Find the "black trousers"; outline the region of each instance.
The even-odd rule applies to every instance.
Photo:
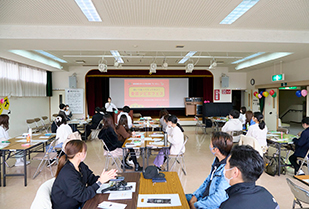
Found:
[[[294,154],[290,156],[289,159],[289,160],[294,168],[294,173],[296,176],[296,174],[300,167],[300,164],[297,163],[297,156],[295,156]]]

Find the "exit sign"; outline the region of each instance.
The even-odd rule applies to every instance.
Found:
[[[272,77],[272,81],[283,81],[284,79],[284,74],[279,74],[277,75],[273,75]]]

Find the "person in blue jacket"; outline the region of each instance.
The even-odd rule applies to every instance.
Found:
[[[229,187],[229,185],[225,178],[223,174],[224,167],[226,163],[226,160],[230,152],[233,145],[233,141],[232,137],[228,134],[224,132],[215,132],[212,137],[209,148],[211,152],[215,157],[215,158],[211,167],[211,172],[201,186],[192,194],[186,194],[187,200],[191,209],[198,208],[196,209],[201,209],[205,208],[210,209],[215,209],[219,208],[220,204],[228,198],[225,190]]]
[[[294,137],[293,141],[295,145],[295,152],[289,158],[289,160],[294,168],[294,174],[296,175],[300,167],[300,165],[297,161],[297,157],[301,157],[304,158],[306,154],[309,149],[309,117],[305,117],[302,121],[302,125],[305,130],[302,132],[299,139],[295,138]],[[302,172],[300,172],[300,174],[305,174]]]

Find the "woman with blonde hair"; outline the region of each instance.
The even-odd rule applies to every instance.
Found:
[[[96,195],[96,190],[104,183],[116,177],[117,171],[113,169],[107,172],[103,171],[100,176],[95,176],[93,173],[83,161],[85,160],[87,153],[87,146],[84,141],[78,140],[71,140],[66,144],[65,149],[65,154],[60,158],[56,174],[56,178],[52,188],[51,194],[52,208],[55,209],[60,209],[64,208],[69,209],[75,209],[82,208],[83,204],[88,200],[92,198]]]

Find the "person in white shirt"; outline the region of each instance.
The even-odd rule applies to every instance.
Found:
[[[1,114],[0,117],[0,144],[2,140],[3,141],[8,141],[10,137],[9,136],[8,132],[9,128],[9,116],[6,114]],[[16,158],[15,166],[24,166],[24,161],[22,152],[16,152],[15,156]],[[31,161],[27,161],[26,164],[29,164],[30,162]]]
[[[250,126],[246,135],[246,136],[250,136],[255,138],[259,143],[263,150],[267,147],[266,135],[267,135],[268,130],[265,123],[263,119],[264,118],[262,113],[260,112],[254,112],[252,119],[255,123],[255,124]]]
[[[63,144],[66,140],[69,135],[73,133],[71,128],[66,122],[66,121],[62,115],[58,115],[56,119],[55,118],[55,122],[58,128],[57,127],[56,135],[56,139],[58,139],[58,140],[55,147],[62,147]]]
[[[243,126],[245,125],[246,121],[246,107],[243,106],[242,108],[241,106],[239,120],[241,121]]]
[[[130,115],[129,116],[130,108],[129,106],[124,106],[122,111],[117,117],[117,123],[118,125],[121,115],[125,115],[127,118],[128,128],[131,129],[132,127],[132,119]]]
[[[69,109],[69,105],[68,104],[65,106],[66,110],[65,108],[65,113],[66,115],[69,120],[72,118],[72,113]]]
[[[243,126],[241,121],[239,119],[239,114],[240,114],[238,110],[231,110],[230,114],[229,115],[230,120],[226,122],[224,126],[222,127],[221,131],[224,132],[241,131]]]
[[[108,101],[109,102],[105,103],[106,112],[110,114],[112,116],[115,108],[116,111],[118,111],[118,108],[110,101],[112,101],[111,97],[108,97]]]
[[[168,141],[169,141],[171,145],[170,149],[161,149],[154,161],[154,165],[161,169],[162,164],[163,165],[165,158],[165,154],[177,155],[181,150],[183,154],[185,151],[185,147],[183,147],[184,139],[183,129],[178,122],[178,118],[174,115],[172,115],[168,117],[168,122],[167,126],[166,131],[168,134]]]

